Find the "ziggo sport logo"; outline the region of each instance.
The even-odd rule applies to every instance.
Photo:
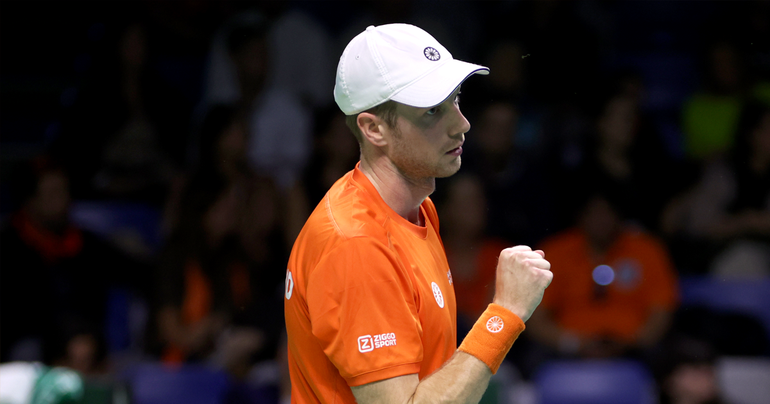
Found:
[[[382,333],[384,334],[373,335],[375,336],[367,335],[358,337],[358,347],[359,351],[363,353],[372,351],[372,350],[390,346],[395,346],[397,343],[395,333]]]

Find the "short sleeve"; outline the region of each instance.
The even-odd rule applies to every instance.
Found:
[[[408,374],[418,373],[423,356],[421,337],[422,332],[411,278],[396,254],[384,244],[369,236],[346,240],[325,256],[314,269],[307,282],[307,301],[313,333],[326,355],[349,385],[354,386]]]

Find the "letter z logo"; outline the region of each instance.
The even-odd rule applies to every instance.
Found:
[[[363,335],[365,336],[360,336],[358,339],[358,348],[361,353],[369,352],[373,350],[374,346],[373,341],[371,335]]]

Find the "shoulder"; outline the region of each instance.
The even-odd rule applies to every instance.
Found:
[[[388,233],[384,226],[388,217],[382,212],[366,193],[352,182],[349,173],[336,182],[324,196],[309,217],[295,244],[295,250],[300,249],[307,253],[315,249],[319,255],[324,255],[335,249],[348,245],[356,245],[359,241],[347,243],[347,241],[360,238],[371,239],[380,243],[387,245],[388,241]]]
[[[380,241],[386,241],[388,232],[385,226],[389,219],[388,215],[377,202],[373,195],[356,185],[347,175],[333,185],[319,206],[327,220],[333,223],[335,229],[343,238],[348,239],[364,237],[376,239]]]

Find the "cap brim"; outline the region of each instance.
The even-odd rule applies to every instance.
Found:
[[[488,75],[490,70],[486,67],[454,59],[426,75],[410,84],[389,98],[392,100],[407,105],[420,108],[429,108],[440,104],[448,98],[454,91],[459,86],[469,77],[475,74]]]

